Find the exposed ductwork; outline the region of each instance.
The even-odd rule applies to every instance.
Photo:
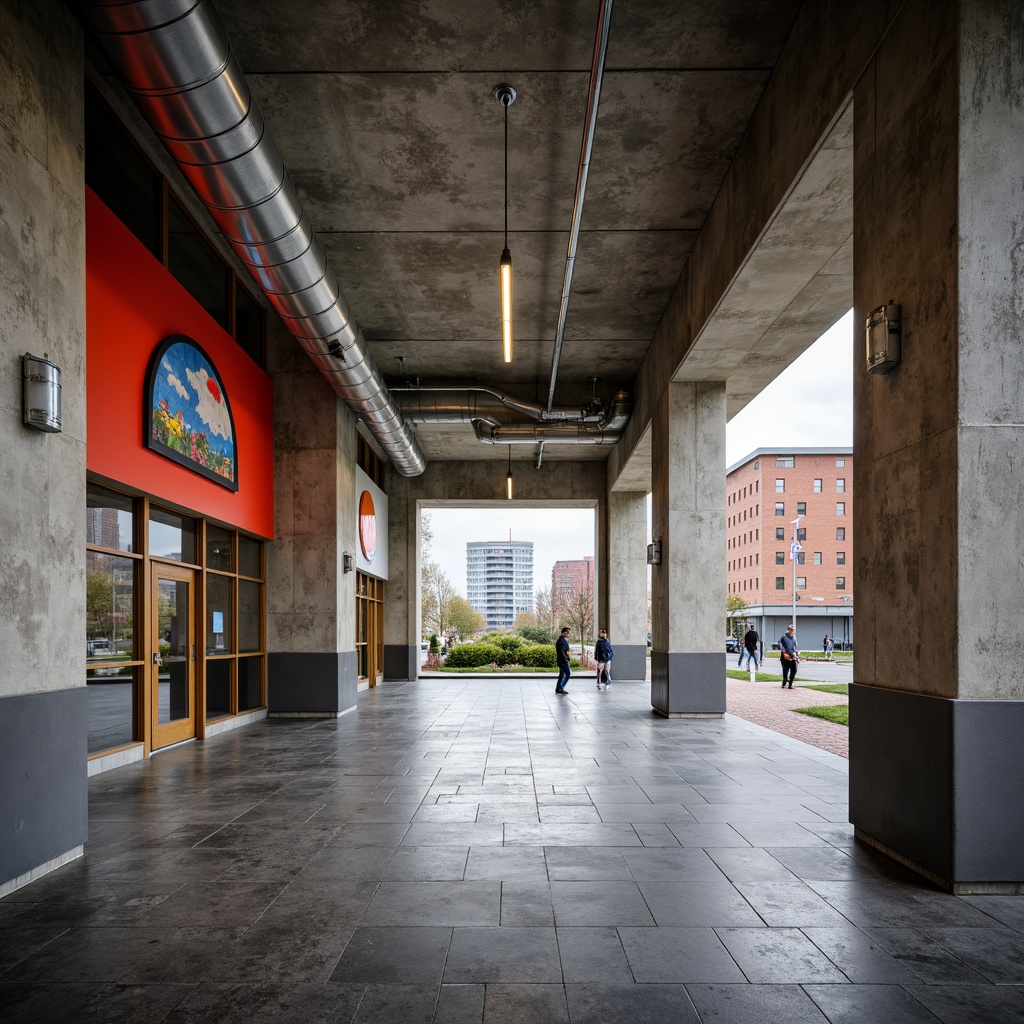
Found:
[[[609,409],[604,411],[596,402],[588,409],[577,410],[566,408],[547,410],[543,404],[527,402],[488,388],[426,388],[392,389],[409,422],[416,424],[472,423],[478,440],[493,444],[560,443],[571,444],[613,444],[621,437],[632,411],[632,396],[626,391],[617,391]],[[537,422],[501,423],[501,417],[511,412]]]
[[[338,283],[237,62],[225,32],[209,0],[85,0],[78,5],[85,23],[92,29],[123,84],[280,317],[337,394],[360,416],[399,473],[412,477],[425,471],[425,460],[417,442],[390,395],[358,324],[353,320]]]

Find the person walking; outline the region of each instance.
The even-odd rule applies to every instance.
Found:
[[[564,627],[559,638],[556,642],[556,654],[559,673],[555,691],[556,694],[564,694],[568,691],[564,688],[571,676],[570,665],[570,653],[568,637],[570,631],[568,627]]]
[[[754,671],[756,671],[759,666],[758,650],[760,639],[759,635],[752,625],[749,625],[747,630],[743,638],[743,649]],[[740,667],[742,667],[742,652],[741,655],[741,662]]]
[[[597,690],[606,689],[611,682],[610,669],[614,651],[608,638],[606,629],[602,627],[599,631],[599,636],[594,649],[594,655],[597,666],[596,672],[597,678]]]
[[[780,650],[780,660],[782,668],[782,688],[792,688],[797,665],[799,661],[797,644],[795,638],[795,629],[791,623],[779,640]]]
[[[831,636],[826,636],[826,660],[833,661],[834,642]]]

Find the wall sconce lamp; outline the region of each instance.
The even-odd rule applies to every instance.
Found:
[[[62,432],[61,370],[53,361],[26,353],[22,358],[22,371],[23,423],[43,432]]]
[[[513,499],[513,481],[511,467],[511,443],[508,447],[508,469],[506,481],[506,499],[510,501]]]
[[[891,299],[889,304],[878,307],[867,316],[865,324],[866,350],[866,368],[869,373],[884,374],[901,363],[901,305],[894,304]]]
[[[345,552],[343,555],[343,573],[346,574],[353,571],[354,565],[354,557],[352,553]]]
[[[512,360],[511,299],[512,283],[512,262],[507,237],[508,213],[508,107],[517,99],[517,92],[512,86],[505,84],[497,87],[493,94],[496,101],[504,108],[504,247],[499,262],[503,361],[509,364]]]
[[[662,543],[659,538],[647,546],[647,564],[652,565],[660,565],[662,560]]]

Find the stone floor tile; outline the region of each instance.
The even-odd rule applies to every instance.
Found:
[[[557,928],[558,949],[565,983],[600,982],[622,984],[632,983],[633,978],[616,928],[570,927]]]
[[[656,984],[626,985],[605,982],[597,984],[566,984],[566,992],[572,1024],[611,1024],[615,1022],[631,1022],[635,1024],[701,1024],[684,986],[678,984],[660,985]]]
[[[483,1024],[569,1024],[564,987],[560,984],[502,984],[487,984],[484,1008]]]
[[[615,848],[567,847],[556,847],[545,848],[548,877],[553,881],[632,880],[633,877],[621,851]]]
[[[559,983],[563,980],[554,928],[532,927],[498,927],[492,928],[455,928],[444,971],[444,983]]]
[[[733,885],[724,879],[720,882],[698,881],[639,882],[639,888],[658,926],[699,927],[734,926],[761,926],[764,922]]]
[[[945,1024],[1024,1024],[1024,987],[1017,986],[969,985],[921,985],[907,990],[920,1002]]]
[[[389,862],[384,872],[384,879],[398,881],[425,881],[462,880],[464,874],[469,851],[467,847],[423,847],[401,846],[395,853]]]
[[[501,882],[501,916],[500,923],[502,927],[553,927],[555,923],[552,895],[549,882],[519,881]]]
[[[163,1021],[175,1006],[193,992],[193,986],[174,985],[64,984],[0,983],[0,1014],[5,1024],[40,1024],[44,1022],[101,1020],[134,1021]]]
[[[876,985],[809,985],[804,989],[827,1016],[831,1024],[862,1024],[866,1021],[878,1021],[887,1024],[937,1024],[938,1018],[908,990],[898,986]]]
[[[491,881],[483,882],[429,882],[382,882],[363,915],[361,923],[365,926],[423,926],[430,927],[498,925],[500,909],[500,883]]]
[[[501,846],[504,840],[502,824],[498,823],[462,823],[458,822],[440,823],[424,823],[418,822],[410,825],[401,842],[401,846],[453,846],[465,848],[472,846]]]
[[[820,983],[843,983],[847,981],[842,972],[797,928],[717,928],[718,935],[749,981],[756,984],[777,984],[786,985]]]
[[[620,928],[619,932],[633,976],[638,983],[743,982],[745,976],[712,928],[689,928],[659,927],[655,928]]]
[[[364,996],[365,985],[307,984],[273,985],[252,983],[244,985],[203,985],[192,988],[164,1020],[169,1024],[206,1024],[212,1020],[222,1024],[325,1024],[338,1021],[350,1022]],[[157,1020],[147,1014],[140,1018],[122,1018],[127,1020]],[[98,1019],[117,1020],[123,1019],[109,1016]]]
[[[538,847],[495,847],[486,846],[470,848],[464,876],[466,880],[535,881],[547,881],[547,866],[543,849]]]
[[[825,849],[801,847],[768,847],[767,852],[778,862],[786,867],[792,874],[805,881],[820,880],[850,880],[862,878],[877,878],[878,874],[870,864],[854,859],[845,852],[837,849]]]
[[[452,933],[452,928],[406,927],[366,927],[356,929],[330,976],[330,981],[353,984],[441,984]]]
[[[553,881],[550,883],[556,925],[560,927],[581,926],[649,926],[654,924],[654,920],[636,883],[631,881]]]
[[[688,984],[687,990],[695,1008],[703,1021],[716,1024],[798,1024],[827,1024],[827,1018],[799,985],[745,984]]]
[[[752,845],[729,824],[690,824],[672,823],[667,826],[676,837],[680,845],[687,847],[701,847],[707,849],[714,847],[732,847],[745,848]]]
[[[920,979],[896,959],[876,941],[864,932],[851,925],[839,928],[805,927],[800,930],[855,984],[897,984],[912,985],[920,983]]]
[[[844,927],[850,922],[806,883],[793,879],[785,881],[737,881],[734,885],[769,927]]]
[[[730,882],[776,880],[794,880],[796,876],[784,865],[763,848],[756,847],[708,849],[708,855]]]
[[[438,997],[438,987],[433,985],[367,985],[351,1024],[432,1024]]]
[[[442,984],[434,1017],[434,1024],[479,1024],[483,1019],[485,995],[485,986],[469,984]]]

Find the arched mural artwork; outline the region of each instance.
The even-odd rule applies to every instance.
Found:
[[[155,351],[149,369],[147,385],[146,446],[170,459],[234,491],[238,490],[237,456],[234,424],[226,390],[210,359],[198,344],[184,335],[173,335],[163,340]]]

